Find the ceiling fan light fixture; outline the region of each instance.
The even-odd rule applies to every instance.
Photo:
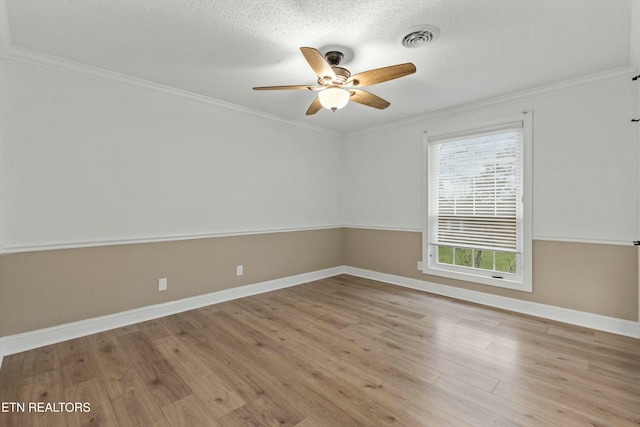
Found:
[[[342,108],[346,106],[349,100],[350,96],[349,92],[337,86],[333,86],[325,89],[319,92],[318,97],[320,102],[323,107],[330,110],[335,111]]]
[[[339,51],[330,50],[324,57],[317,49],[309,47],[299,47],[302,53],[310,67],[318,77],[318,86],[300,85],[255,87],[252,90],[307,90],[318,91],[318,96],[313,99],[305,114],[309,116],[318,113],[323,107],[334,112],[346,106],[350,100],[356,103],[381,110],[390,106],[389,102],[375,95],[360,89],[360,87],[365,87],[407,76],[416,72],[416,66],[411,63],[404,63],[365,71],[354,75],[348,70],[339,66],[344,55]]]

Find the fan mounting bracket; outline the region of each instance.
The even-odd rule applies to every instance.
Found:
[[[344,66],[344,65],[349,63],[354,59],[354,54],[353,50],[345,46],[337,45],[328,45],[318,49],[320,53],[324,56],[327,61],[331,66],[340,65]],[[342,56],[339,61],[334,65],[328,57],[328,55],[335,52]]]
[[[331,67],[335,67],[339,65],[341,65],[340,64],[344,58],[344,54],[342,52],[336,51],[328,51],[324,56],[327,61]]]

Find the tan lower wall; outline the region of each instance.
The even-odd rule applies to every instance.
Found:
[[[289,232],[166,242],[108,246],[23,253],[0,256],[0,337],[44,328],[70,322],[269,280],[345,265],[530,301],[636,321],[638,317],[637,249],[633,247],[540,241],[534,241],[534,281],[532,294],[425,275],[417,270],[416,264],[421,258],[421,233],[347,228],[322,230]],[[157,291],[158,278],[168,277],[168,291]],[[244,275],[237,278],[235,271],[238,264],[244,265]]]
[[[235,287],[324,269],[342,265],[342,228],[321,230],[288,232],[153,243],[120,245],[11,254],[0,256],[0,336],[6,336],[56,325]],[[158,278],[168,278],[168,290],[158,292]],[[236,277],[236,267],[241,263],[244,267],[244,276]]]
[[[498,295],[634,321],[638,321],[638,263],[637,248],[630,246],[624,246],[544,241],[533,241],[533,292],[529,293],[453,280],[424,274],[417,269],[417,261],[422,259],[422,234],[418,232],[390,231],[348,228],[344,232],[344,264],[350,266],[478,291]]]

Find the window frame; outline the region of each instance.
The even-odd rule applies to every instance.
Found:
[[[423,135],[423,184],[422,267],[421,271],[425,274],[498,287],[528,292],[532,292],[532,163],[533,111],[525,111],[518,115],[504,116],[488,122],[466,124],[462,126],[425,131]],[[518,256],[519,260],[520,274],[516,275],[505,273],[501,278],[491,277],[502,274],[493,271],[445,264],[434,263],[432,249],[429,243],[429,148],[429,138],[440,140],[450,135],[465,133],[474,134],[490,128],[522,121],[523,136],[522,159],[522,192],[523,200],[522,213],[523,217],[522,228],[522,254]]]

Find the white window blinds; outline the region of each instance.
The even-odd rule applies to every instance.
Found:
[[[522,121],[476,131],[445,135],[428,139],[428,226],[429,244],[518,253],[522,252],[522,209],[523,188],[522,179],[523,169],[522,148],[524,135]]]

